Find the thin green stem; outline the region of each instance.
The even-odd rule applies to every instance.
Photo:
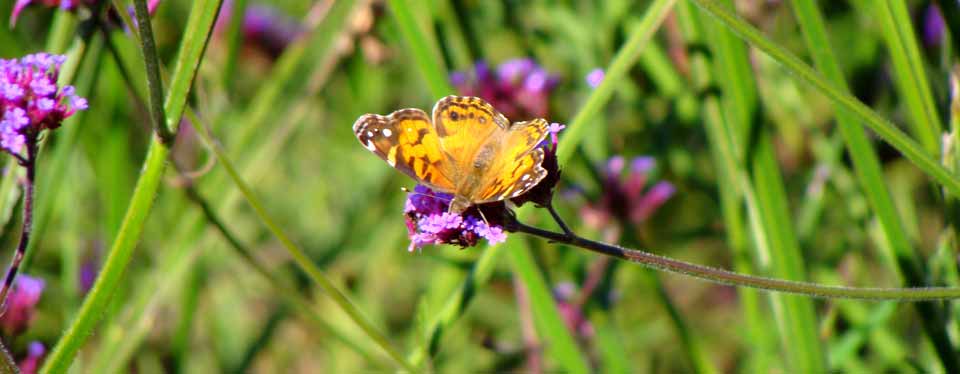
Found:
[[[82,346],[107,310],[108,305],[121,280],[145,225],[160,185],[170,149],[168,144],[156,134],[151,140],[141,172],[119,231],[92,289],[85,299],[78,314],[59,341],[41,369],[41,373],[62,373],[67,371],[76,353]],[[194,3],[187,25],[187,35],[183,41],[166,106],[163,110],[150,110],[154,124],[175,123],[170,127],[171,135],[176,133],[189,88],[198,68],[220,4],[220,0],[199,0]],[[149,101],[161,100],[153,97],[159,93],[151,90]],[[159,117],[165,113],[174,119]],[[140,21],[141,27],[150,23]],[[143,43],[144,49],[151,46]],[[143,53],[152,53],[155,57],[156,51]]]
[[[259,199],[237,170],[222,148],[212,138],[204,126],[196,125],[196,132],[206,145],[216,156],[218,161],[224,168],[262,222],[280,242],[300,268],[331,297],[336,304],[370,337],[395,360],[398,365],[406,370],[413,372],[417,371],[391,344],[385,335],[363,316],[359,309],[348,299],[346,295],[335,286],[311,260],[304,251],[295,244],[269,214]],[[192,122],[197,124],[202,123],[192,113],[188,113]]]
[[[697,278],[719,284],[815,297],[833,299],[889,300],[908,302],[955,299],[960,298],[960,287],[887,288],[865,288],[821,285],[807,282],[792,281],[741,274],[717,268],[690,263],[642,251],[594,241],[576,236],[570,237],[565,234],[533,227],[515,220],[506,224],[508,231],[520,232],[543,238],[555,242],[574,246],[594,252],[643,265],[649,268]]]
[[[960,196],[960,178],[943,167],[918,144],[887,120],[882,117],[851,95],[842,92],[794,55],[765,37],[756,29],[714,0],[691,0],[744,39],[777,61],[800,79],[809,84],[862,121],[919,168],[942,185],[953,195]]]

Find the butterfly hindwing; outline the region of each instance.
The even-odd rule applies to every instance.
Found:
[[[356,136],[362,145],[395,168],[434,190],[445,192],[454,192],[455,188],[451,175],[449,160],[441,149],[438,136],[426,113],[418,109],[401,109],[387,116],[368,114],[361,116],[355,123],[353,127]]]
[[[547,175],[547,171],[541,166],[544,156],[544,152],[540,145],[548,133],[548,123],[541,118],[529,121],[514,123],[506,132],[501,141],[500,150],[482,179],[482,183],[477,192],[476,202],[489,202],[516,197],[526,192],[537,184]]]

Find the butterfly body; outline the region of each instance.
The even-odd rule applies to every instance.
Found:
[[[546,120],[541,119],[511,123],[484,100],[474,97],[447,96],[436,103],[431,118],[420,109],[402,109],[385,116],[374,114],[362,115],[352,127],[361,144],[392,166],[433,190],[454,195],[448,211],[459,213],[476,204],[492,202],[516,197],[530,189],[546,176],[547,172],[541,165],[544,155],[539,145],[548,133]]]

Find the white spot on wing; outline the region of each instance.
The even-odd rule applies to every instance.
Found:
[[[525,181],[530,178],[529,174],[524,174],[521,178],[522,181]]]
[[[383,131],[382,132],[385,137],[390,137],[392,135],[392,131],[389,129],[383,129]]]
[[[366,133],[367,137],[373,137],[373,133],[372,132],[368,130]]]
[[[376,151],[376,148],[371,140],[368,139],[364,147],[371,151]]]

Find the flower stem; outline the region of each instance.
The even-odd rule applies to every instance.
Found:
[[[554,232],[527,225],[513,219],[506,222],[505,227],[508,231],[519,232],[574,246],[594,252],[640,264],[650,268],[693,277],[721,284],[803,295],[814,297],[837,299],[890,300],[905,302],[952,299],[960,298],[960,288],[952,287],[884,288],[868,288],[832,286],[746,275],[712,267],[690,263],[642,251],[594,241],[577,236]]]
[[[175,135],[165,124],[165,115],[163,89],[159,61],[157,56],[156,47],[152,31],[150,16],[145,0],[134,0],[135,10],[144,60],[147,77],[147,85],[150,92],[149,99],[149,104],[155,131],[165,145],[172,145]]]
[[[38,150],[37,136],[30,136],[26,143],[27,155],[25,159],[18,157],[21,160],[20,165],[26,169],[26,178],[24,182],[23,202],[23,222],[22,229],[17,249],[6,274],[2,288],[0,291],[0,314],[4,313],[6,309],[6,303],[9,292],[12,287],[20,265],[25,255],[28,246],[33,224],[33,209],[36,155]]]

